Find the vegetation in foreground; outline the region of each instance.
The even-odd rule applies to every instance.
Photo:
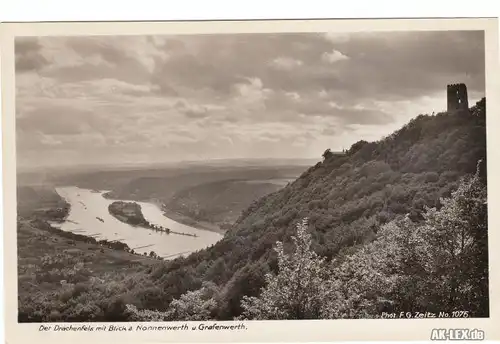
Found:
[[[287,255],[281,242],[277,242],[278,273],[266,275],[265,287],[257,297],[243,297],[242,306],[243,310],[242,319],[326,319],[349,318],[378,318],[382,313],[431,312],[437,315],[441,312],[447,312],[451,317],[452,312],[464,310],[471,316],[488,316],[488,275],[487,220],[487,200],[485,187],[477,173],[472,179],[463,181],[450,198],[443,199],[441,209],[428,208],[423,215],[424,221],[416,224],[407,217],[396,219],[382,226],[375,240],[341,261],[334,260],[328,263],[312,250],[311,234],[307,230],[306,220],[298,225],[293,252]]]

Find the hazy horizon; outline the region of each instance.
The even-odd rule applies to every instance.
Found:
[[[170,167],[171,168],[184,167],[188,165],[210,166],[217,165],[228,167],[249,166],[267,167],[276,166],[309,166],[320,160],[321,157],[313,158],[302,158],[304,159],[288,158],[283,159],[275,158],[218,158],[202,160],[183,160],[168,162],[153,162],[145,163],[137,162],[113,164],[97,163],[89,163],[43,166],[18,166],[17,173],[28,173],[45,172],[63,167],[72,171],[86,170],[95,172],[104,171],[117,171],[121,169],[137,169],[141,170]],[[240,162],[239,166],[234,164]]]
[[[356,33],[236,34],[167,36],[25,37],[16,38],[16,126],[18,167],[24,169],[77,166],[155,165],[189,161],[264,159],[320,159],[323,150],[341,151],[359,140],[375,141],[391,133],[421,113],[431,114],[446,110],[446,84],[466,82],[471,106],[485,94],[484,35],[481,31],[405,32]]]

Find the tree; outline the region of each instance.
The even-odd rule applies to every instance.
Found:
[[[269,267],[261,261],[254,262],[256,263],[246,265],[236,273],[220,292],[218,300],[219,309],[218,316],[219,319],[230,319],[238,316],[242,314],[241,301],[243,296],[257,296],[265,283],[265,276],[269,271]]]
[[[320,318],[321,308],[327,296],[323,281],[325,277],[324,259],[319,257],[311,248],[311,236],[307,231],[307,219],[297,225],[296,236],[292,237],[294,245],[294,252],[289,255],[285,254],[282,242],[277,242],[275,249],[278,255],[278,274],[266,274],[266,284],[259,297],[243,297],[242,303],[243,313],[243,318],[254,319],[309,319]]]
[[[481,179],[480,160],[476,172],[472,178],[462,180],[457,190],[453,192],[450,198],[440,200],[443,205],[439,211],[434,208],[430,209],[424,214],[425,220],[425,238],[431,246],[432,262],[432,274],[436,284],[435,293],[442,302],[441,306],[448,310],[452,310],[462,307],[482,316],[488,316],[488,272],[487,197],[486,188]]]
[[[372,318],[384,311],[393,311],[395,306],[395,298],[394,294],[398,292],[398,286],[402,284],[403,277],[401,270],[407,257],[413,254],[418,248],[417,242],[415,238],[416,232],[400,230],[403,226],[407,226],[412,222],[407,218],[392,221],[384,226],[378,231],[376,240],[357,249],[353,253],[338,257],[332,261],[330,268],[330,277],[325,282],[329,297],[325,301],[322,313],[324,318]]]
[[[368,142],[364,140],[360,140],[353,144],[350,148],[346,153],[351,155],[355,153],[361,149],[363,147],[368,144]]]
[[[190,291],[183,295],[178,299],[174,299],[169,306],[168,315],[168,319],[172,321],[177,321],[181,320],[194,321],[210,320],[216,307],[215,297],[218,292],[217,286],[211,282],[204,282],[202,287],[199,289],[194,291]]]
[[[163,321],[167,321],[168,317],[168,313],[154,310],[139,310],[135,305],[127,304],[126,307],[126,313],[130,321],[156,322]]]
[[[381,228],[375,241],[366,245],[339,263],[334,263],[329,283],[330,297],[325,304],[324,318],[355,317],[372,317],[384,311],[420,311],[425,310],[433,312],[467,309],[474,316],[488,316],[488,280],[487,213],[486,189],[481,179],[480,167],[472,178],[462,180],[456,191],[448,198],[441,199],[442,206],[439,210],[435,208],[427,209],[422,223],[412,222],[408,216],[394,220]]]
[[[332,156],[333,156],[333,154],[330,149],[327,149],[327,151],[326,149],[322,155],[322,157],[326,160]]]

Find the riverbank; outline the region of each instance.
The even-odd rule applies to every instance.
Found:
[[[167,217],[179,223],[189,226],[194,227],[208,231],[217,233],[223,236],[227,231],[214,224],[209,222],[196,220],[186,215],[173,211],[169,209],[162,205],[161,209],[165,217]]]
[[[153,251],[140,253],[136,252],[125,243],[118,240],[109,240],[105,239],[99,240],[93,236],[70,232],[52,226],[49,222],[39,219],[35,219],[28,222],[30,227],[39,229],[68,240],[68,242],[71,246],[75,246],[77,242],[93,245],[101,249],[102,253],[104,248],[105,248],[117,251],[121,251],[132,255],[143,256],[148,256],[159,260],[163,259]]]

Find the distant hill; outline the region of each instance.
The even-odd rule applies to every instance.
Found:
[[[175,194],[184,190],[200,185],[230,180],[259,180],[289,178],[294,178],[302,173],[308,167],[302,166],[221,166],[219,167],[215,166],[198,165],[187,168],[185,167],[174,172],[170,171],[165,172],[163,176],[138,177],[114,187],[107,197],[117,199],[138,200],[136,201],[156,200],[162,203],[168,203]]]
[[[284,241],[286,249],[290,244],[290,235],[294,232],[295,224],[307,216],[312,230],[314,251],[328,259],[345,256],[373,240],[379,228],[392,219],[408,214],[413,221],[420,221],[425,207],[440,207],[440,197],[447,196],[456,188],[461,177],[474,173],[479,159],[486,159],[485,99],[471,109],[471,114],[465,115],[438,114],[434,116],[420,115],[391,135],[376,142],[358,141],[343,155],[329,155],[322,161],[311,167],[290,185],[255,201],[245,210],[223,239],[212,247],[153,269],[150,275],[156,285],[155,304],[142,303],[142,307],[165,309],[171,300],[190,290],[199,289],[203,281],[211,281],[219,286],[217,319],[231,319],[241,313],[241,300],[244,295],[257,295],[264,282],[264,275],[268,270],[276,271],[276,255],[272,248],[277,240]]]
[[[286,184],[286,180],[277,180],[273,179],[263,180],[237,180],[225,180],[207,183],[187,188],[175,193],[172,197],[165,205],[166,209],[183,214],[197,221],[205,221],[225,227],[237,220],[243,210],[247,208],[254,200],[283,188]]]
[[[22,186],[17,186],[17,215],[21,217],[34,215],[39,217],[48,218],[52,220],[60,220],[64,218],[69,208],[69,204],[58,195],[55,189],[50,186],[30,186],[24,185]]]
[[[309,166],[315,162],[315,159],[279,159],[275,158],[259,159],[246,159],[243,158],[239,159],[210,159],[198,161],[184,161],[178,164],[186,166],[190,165],[193,166],[201,166],[224,167],[229,167],[233,168],[238,167],[257,167],[288,166]]]

